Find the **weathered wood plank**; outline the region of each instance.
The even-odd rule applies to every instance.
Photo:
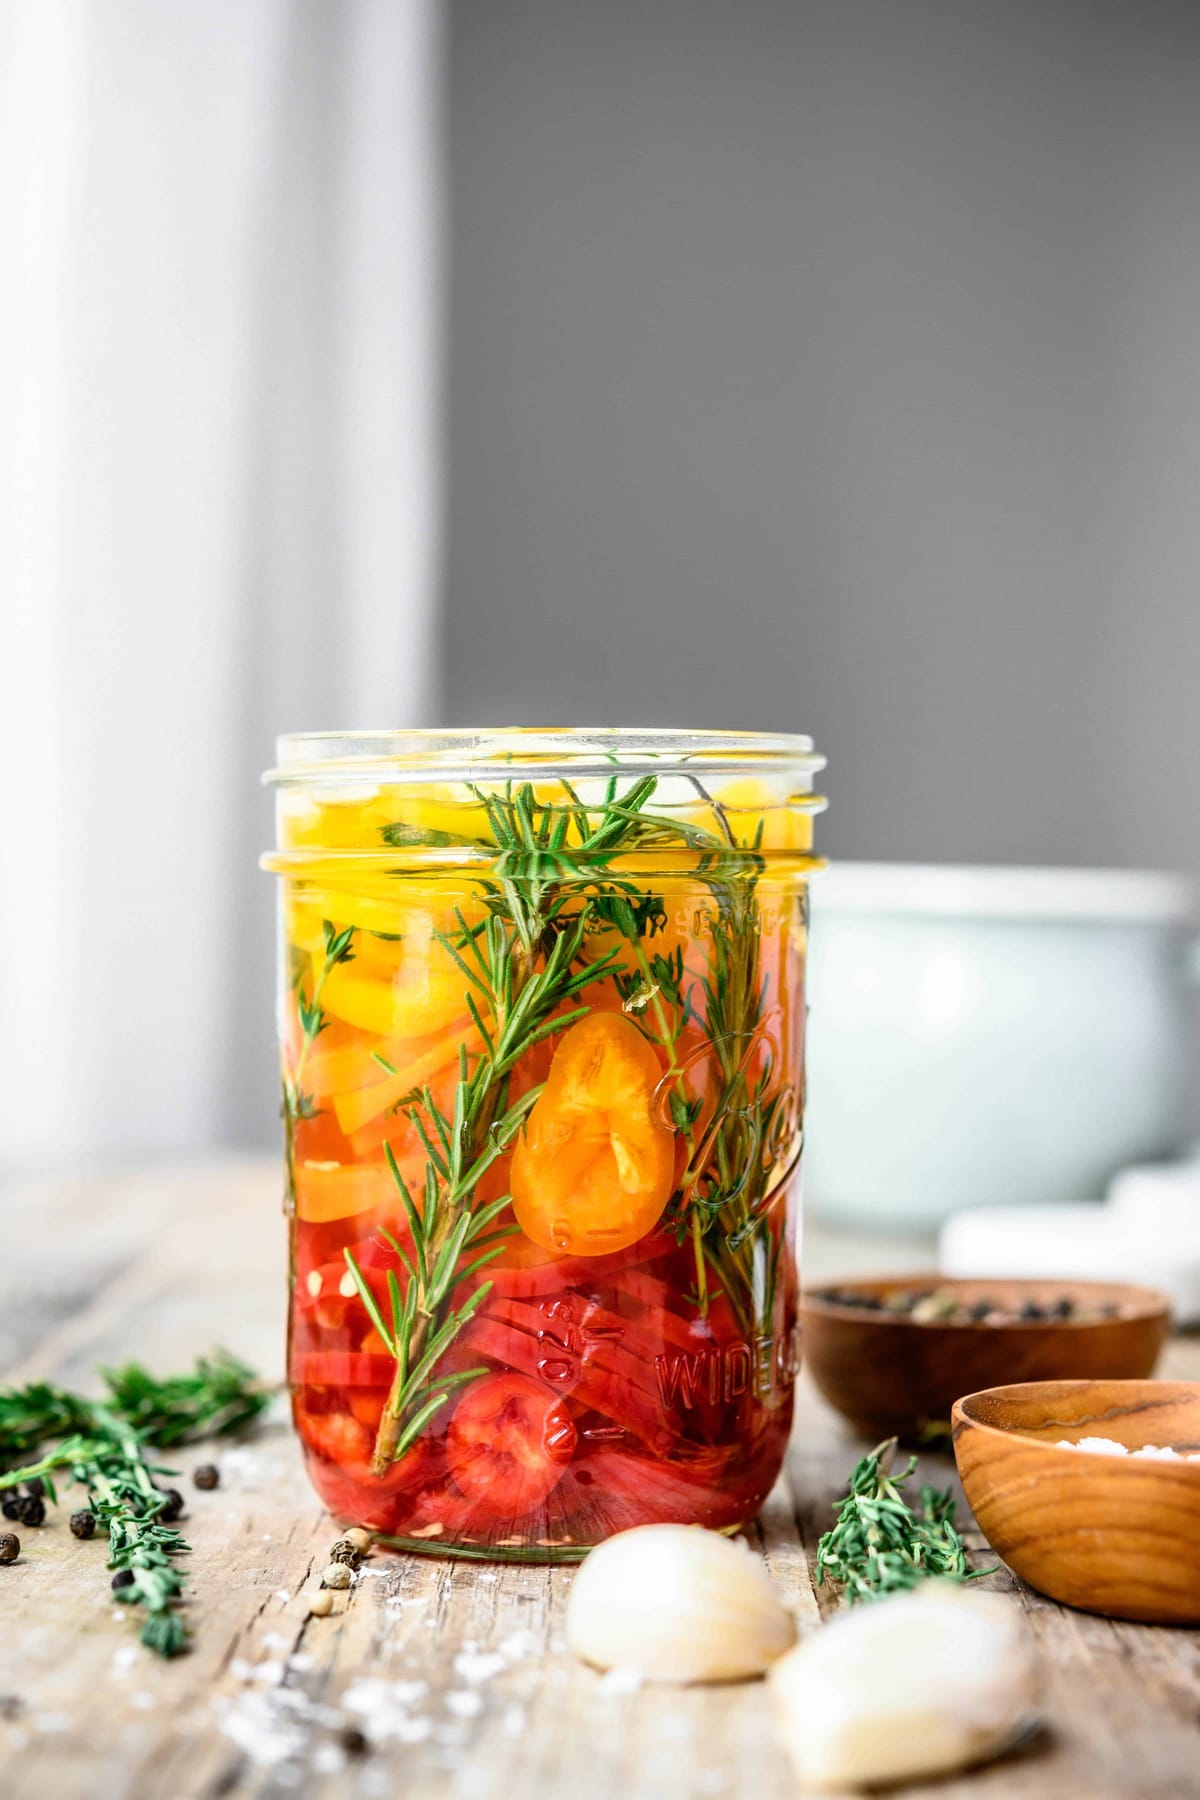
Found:
[[[565,1792],[589,1800],[711,1795],[720,1800],[781,1800],[796,1787],[774,1744],[763,1683],[683,1692],[627,1686],[576,1665],[561,1641],[572,1571],[378,1556],[332,1618],[311,1620],[296,1597],[310,1571],[322,1567],[333,1530],[307,1487],[292,1435],[280,1420],[244,1449],[222,1452],[223,1484],[214,1494],[189,1493],[196,1649],[170,1665],[141,1653],[130,1625],[104,1597],[103,1546],[74,1543],[63,1524],[25,1533],[22,1562],[0,1572],[0,1742],[5,1800],[65,1800],[105,1793],[135,1800],[275,1800],[299,1792],[326,1800],[367,1800],[398,1791],[457,1800],[548,1800]],[[38,1205],[58,1241],[71,1246],[69,1275],[20,1312],[28,1355],[9,1373],[87,1383],[96,1365],[133,1354],[166,1369],[221,1340],[271,1374],[282,1369],[283,1243],[275,1173],[258,1166],[42,1191]],[[1039,1745],[968,1777],[905,1793],[944,1800],[1083,1800],[1083,1796],[1200,1795],[1196,1636],[1068,1615],[1000,1572],[990,1584],[1017,1589],[1042,1653],[1049,1729]],[[861,1447],[806,1393],[788,1467],[752,1537],[808,1625],[833,1603],[811,1589],[813,1547]],[[27,1291],[32,1261],[18,1249],[1,1278],[9,1291]],[[1170,1372],[1200,1376],[1196,1342],[1172,1345]],[[358,1723],[378,1740],[364,1756],[346,1749],[343,1728]],[[954,1479],[949,1459],[929,1458],[926,1474],[938,1483]]]

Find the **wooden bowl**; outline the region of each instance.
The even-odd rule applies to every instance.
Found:
[[[806,1292],[802,1299],[803,1357],[822,1396],[867,1436],[919,1437],[938,1425],[948,1430],[952,1404],[961,1395],[1003,1383],[1059,1378],[1130,1378],[1150,1376],[1169,1328],[1169,1301],[1157,1290],[1110,1283],[999,1279],[955,1280],[925,1274],[826,1283],[824,1287],[881,1298],[899,1292],[933,1288],[955,1292],[966,1304],[989,1297],[1017,1310],[1027,1300],[1047,1307],[1066,1295],[1086,1309],[1120,1306],[1120,1316],[1091,1321],[1043,1320],[999,1325],[919,1321],[822,1299],[819,1292]]]
[[[959,1399],[953,1410],[954,1447],[964,1489],[978,1523],[996,1552],[1027,1582],[1063,1604],[1121,1619],[1180,1625],[1200,1624],[1200,1464],[1138,1459],[1057,1448],[1058,1441],[1093,1436],[1114,1439],[1132,1448],[1150,1444],[1200,1452],[1200,1383],[1132,1381],[1056,1381],[998,1387]]]

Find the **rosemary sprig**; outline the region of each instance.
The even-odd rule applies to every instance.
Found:
[[[913,1474],[917,1461],[915,1454],[900,1473],[890,1472],[897,1441],[893,1437],[862,1458],[852,1471],[846,1495],[836,1509],[834,1525],[819,1539],[815,1574],[819,1585],[838,1582],[850,1604],[913,1588],[931,1575],[956,1581],[971,1581],[994,1571],[969,1569],[963,1541],[954,1524],[955,1499],[949,1490],[939,1491],[922,1484],[916,1508],[911,1508],[900,1490]]]
[[[148,1460],[147,1449],[230,1432],[252,1421],[269,1402],[270,1395],[246,1366],[223,1352],[201,1360],[185,1375],[158,1380],[137,1363],[103,1373],[109,1398],[98,1402],[44,1382],[0,1389],[0,1450],[6,1459],[26,1457],[47,1442],[55,1445],[38,1459],[0,1473],[0,1491],[40,1477],[51,1500],[57,1499],[52,1474],[58,1469],[86,1488],[90,1510],[109,1535],[109,1569],[133,1577],[113,1591],[119,1602],[141,1607],[146,1616],[140,1641],[159,1655],[172,1656],[187,1647],[187,1630],[178,1608],[185,1591],[185,1579],[174,1560],[189,1549],[182,1535],[163,1515],[172,1511],[171,1496],[156,1486],[153,1476],[172,1472]]]

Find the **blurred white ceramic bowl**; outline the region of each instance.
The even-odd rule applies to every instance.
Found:
[[[806,1193],[821,1215],[866,1225],[931,1226],[962,1207],[1072,1201],[1096,1196],[1122,1164],[1174,1155],[1186,1141],[1194,903],[1190,885],[1175,876],[1128,872],[843,863],[813,880],[809,976],[811,1005]]]

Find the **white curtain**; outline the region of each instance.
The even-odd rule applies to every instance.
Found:
[[[278,730],[424,722],[436,706],[435,632],[439,211],[436,0],[5,0],[0,19],[0,649],[4,691],[0,860],[0,1158],[10,1166],[136,1156],[272,1137],[275,1081],[270,1032],[271,882],[254,867],[270,831],[270,807],[256,784]]]

